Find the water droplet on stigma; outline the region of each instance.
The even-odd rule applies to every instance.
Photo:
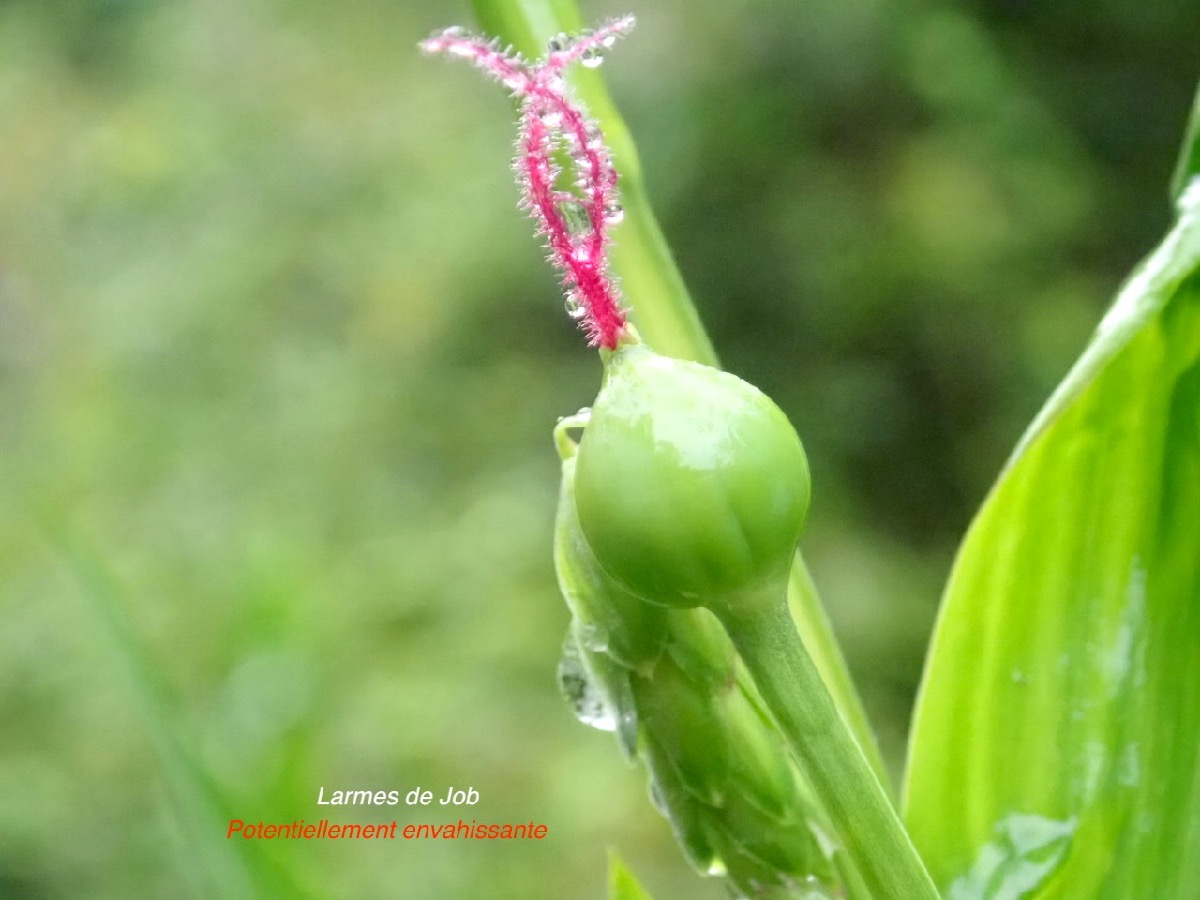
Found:
[[[586,309],[576,292],[578,287],[572,286],[566,300],[566,310],[571,319],[578,320],[583,319],[587,314]]]

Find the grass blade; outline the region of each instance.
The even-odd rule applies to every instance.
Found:
[[[175,704],[157,666],[151,659],[128,613],[120,586],[102,560],[59,527],[48,528],[60,557],[75,579],[112,646],[136,702],[159,761],[173,811],[185,844],[180,853],[181,868],[196,887],[196,895],[241,898],[310,896],[295,878],[262,850],[258,841],[226,840],[226,829],[231,816],[219,789],[185,739],[174,712]]]

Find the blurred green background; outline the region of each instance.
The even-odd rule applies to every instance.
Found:
[[[511,109],[500,90],[463,66],[420,57],[415,43],[438,26],[470,22],[468,3],[281,0],[5,0],[0,3],[0,898],[235,896],[257,883],[276,896],[446,898],[601,898],[606,846],[617,845],[662,900],[722,896],[715,884],[697,885],[611,737],[576,724],[558,695],[553,674],[567,617],[554,584],[549,545],[559,470],[548,430],[595,395],[599,366],[565,315],[510,182]],[[1080,349],[1119,281],[1169,223],[1166,188],[1198,73],[1200,18],[1193,0],[1103,2],[870,0],[841,3],[585,2],[587,20],[632,10],[640,22],[605,70],[641,149],[651,196],[725,365],[773,395],[798,425],[813,462],[816,502],[803,546],[891,762],[897,770],[925,644],[955,543],[1019,433]],[[317,788],[448,788],[477,788],[468,819],[545,821],[552,835],[543,843],[227,843],[226,819],[318,819]],[[442,816],[397,807],[377,817],[439,821]],[[360,808],[333,812],[335,821],[372,821]]]

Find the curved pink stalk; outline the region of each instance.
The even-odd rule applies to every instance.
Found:
[[[521,204],[539,221],[538,233],[545,237],[550,261],[560,272],[568,310],[580,322],[592,344],[615,349],[627,323],[618,288],[608,271],[607,248],[611,240],[609,230],[623,215],[617,200],[617,174],[599,126],[568,93],[562,72],[577,60],[590,67],[599,63],[605,50],[634,25],[633,17],[626,17],[579,36],[555,38],[545,58],[532,63],[495,43],[456,28],[448,29],[421,43],[422,50],[465,58],[506,86],[521,102],[516,167],[523,192]],[[556,188],[561,173],[554,156],[559,148],[564,148],[574,170],[574,191]]]

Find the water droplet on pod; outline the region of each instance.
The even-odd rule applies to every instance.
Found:
[[[600,690],[594,685],[581,659],[574,640],[569,638],[564,645],[563,656],[558,667],[558,678],[560,689],[576,717],[583,723],[604,731],[615,731],[618,723],[615,713]]]

